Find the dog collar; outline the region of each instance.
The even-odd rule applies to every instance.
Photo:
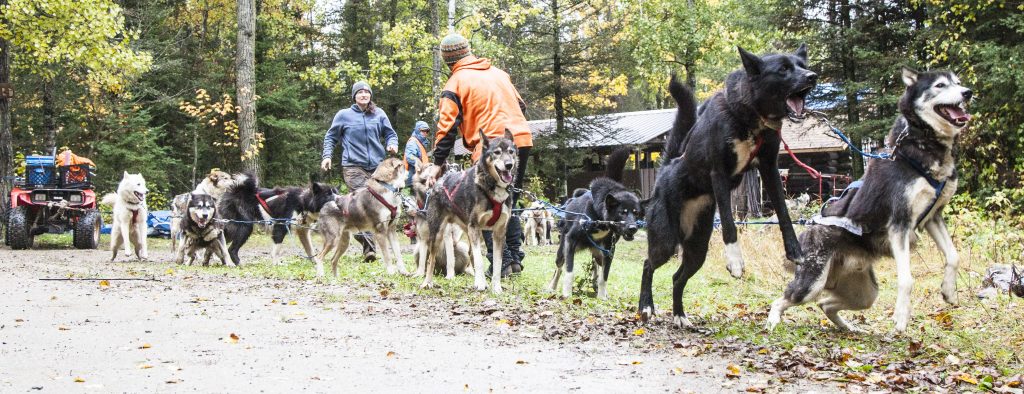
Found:
[[[374,188],[367,187],[367,190],[380,202],[387,208],[390,210],[390,216],[388,220],[389,222],[396,217],[397,213],[397,207],[391,204],[382,196],[373,189]]]

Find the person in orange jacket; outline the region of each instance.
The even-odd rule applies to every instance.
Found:
[[[525,117],[525,103],[512,83],[509,74],[491,65],[490,59],[476,57],[471,52],[468,40],[457,34],[449,34],[440,43],[442,57],[452,72],[441,94],[433,162],[443,166],[460,134],[467,148],[471,148],[473,162],[480,158],[482,146],[478,132],[482,130],[487,137],[494,138],[504,136],[506,129],[512,132],[518,151],[518,167],[513,186],[517,190],[521,189],[532,144],[532,134]],[[519,217],[514,215],[509,220],[506,237],[506,246],[502,256],[502,276],[520,272],[525,255],[521,249],[523,234]],[[491,262],[494,254],[490,231],[484,233],[488,250],[487,257]],[[519,193],[512,191],[512,208],[516,209]]]

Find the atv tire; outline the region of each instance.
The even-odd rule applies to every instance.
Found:
[[[76,249],[97,249],[100,237],[100,231],[102,227],[102,218],[98,210],[92,209],[85,212],[78,220],[73,230],[73,244]]]
[[[29,207],[21,206],[12,209],[9,211],[7,223],[6,236],[10,248],[15,250],[24,249],[30,249],[33,245],[34,237],[31,233],[31,224]]]

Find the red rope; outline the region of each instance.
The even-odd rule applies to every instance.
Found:
[[[821,176],[820,172],[800,161],[793,152],[788,145],[782,138],[782,134],[780,131],[779,136],[781,141],[785,149],[789,155],[795,163],[806,171],[815,179],[820,180]]]

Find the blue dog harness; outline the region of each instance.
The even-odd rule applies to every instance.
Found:
[[[933,187],[935,191],[935,195],[928,207],[919,217],[914,224],[914,228],[917,228],[924,219],[932,212],[939,200],[946,185],[947,181],[939,181],[932,176],[920,163],[901,152],[897,150],[897,155],[901,158]],[[811,220],[815,223],[827,225],[838,226],[858,236],[863,235],[863,229],[851,220],[845,217],[827,216],[819,215]],[[849,185],[839,196],[831,198],[825,202],[822,207],[822,211],[831,204],[842,199],[847,195],[849,191],[859,189],[863,184],[863,180],[857,180]]]

